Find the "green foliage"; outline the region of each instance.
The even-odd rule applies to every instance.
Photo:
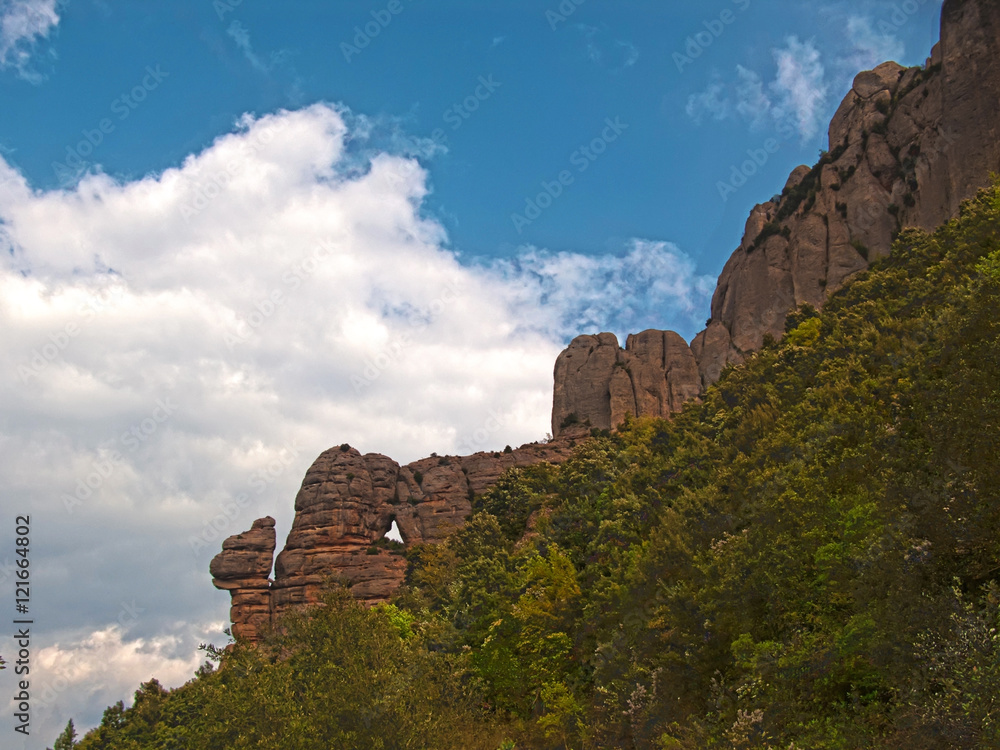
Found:
[[[63,731],[57,738],[53,746],[52,750],[73,750],[77,745],[76,741],[77,733],[71,718]]]
[[[452,748],[725,750],[1000,747],[1000,493],[1000,315],[1000,189],[991,189],[964,206],[960,217],[933,234],[904,229],[891,252],[830,298],[822,312],[805,306],[789,315],[784,338],[750,357],[671,420],[631,419],[613,434],[597,431],[563,464],[510,471],[476,500],[468,523],[441,545],[408,548],[406,583],[392,605],[365,610],[336,590],[311,617],[292,617],[273,640],[256,649],[239,643],[219,668],[170,693],[151,682],[141,687],[133,707],[113,706],[80,748]]]
[[[571,413],[566,416],[560,425],[560,429],[564,429],[575,424],[579,424],[579,417],[575,413]]]
[[[777,221],[773,221],[765,224],[761,231],[750,246],[748,252],[752,251],[763,246],[770,237],[779,235],[788,239],[791,231],[789,227],[783,225]]]
[[[503,739],[491,714],[484,712],[468,667],[468,655],[446,653],[436,648],[438,628],[390,605],[366,609],[343,590],[333,589],[315,610],[287,618],[281,634],[259,647],[240,644],[224,657],[221,668],[169,693],[151,682],[141,688],[132,708],[111,707],[100,727],[87,735],[77,748],[167,748],[235,750],[254,748],[281,750],[318,750],[368,748],[441,748],[495,750]]]

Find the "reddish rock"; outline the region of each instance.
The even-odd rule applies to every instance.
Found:
[[[620,348],[616,337],[609,333],[579,337],[558,357],[554,371],[553,434],[558,436],[571,424],[580,423],[599,429],[608,429],[621,423],[626,415],[667,417],[679,411],[685,402],[699,396],[701,391],[701,378],[695,358],[689,346],[677,333],[649,330],[628,337],[625,348]]]
[[[213,577],[213,583],[217,588],[230,591],[232,632],[235,637],[255,640],[260,636],[262,628],[271,622],[270,585],[269,577],[276,543],[275,520],[269,516],[255,521],[249,531],[229,537],[223,543],[223,550],[210,562],[210,572]]]
[[[407,563],[400,547],[379,544],[395,520],[406,546],[418,543],[439,543],[460,526],[471,512],[473,494],[486,490],[509,468],[566,460],[579,440],[589,436],[588,430],[577,427],[553,442],[530,444],[509,452],[481,453],[463,457],[429,457],[402,467],[387,457],[376,454],[363,455],[348,446],[333,448],[320,455],[308,470],[295,501],[296,516],[284,547],[274,562],[274,581],[268,580],[275,546],[274,519],[256,520],[251,531],[228,538],[210,567],[216,587],[231,591],[233,632],[236,637],[257,641],[265,624],[273,624],[288,608],[317,603],[324,583],[335,578],[349,587],[355,597],[369,604],[387,601],[403,581]]]
[[[891,61],[858,75],[832,120],[828,134],[832,159],[816,172],[815,188],[807,195],[794,197],[793,189],[803,184],[812,170],[795,168],[780,199],[756,207],[748,220],[744,239],[722,272],[712,304],[712,326],[696,338],[692,345],[705,385],[715,381],[726,364],[739,363],[745,354],[760,347],[766,334],[781,338],[787,313],[804,302],[819,307],[854,274],[890,251],[893,237],[901,228],[911,226],[932,230],[958,213],[961,202],[989,183],[989,174],[1000,167],[1000,3],[983,0],[946,0],[942,13],[942,38],[924,68],[906,69]],[[769,221],[789,239],[773,236],[765,242],[762,254],[755,240]]]
[[[555,363],[551,443],[528,445],[509,453],[427,458],[402,467],[383,455],[363,455],[348,447],[326,450],[310,468],[296,499],[296,517],[284,549],[276,560],[274,582],[268,580],[275,543],[273,519],[260,519],[250,531],[227,539],[211,566],[215,585],[232,593],[233,634],[252,640],[287,607],[315,602],[322,582],[332,576],[341,578],[360,600],[386,601],[402,580],[406,562],[392,550],[374,547],[395,520],[406,544],[439,542],[462,524],[471,510],[471,494],[483,492],[509,467],[564,460],[590,426],[605,429],[618,425],[628,414],[668,417],[718,379],[726,365],[738,364],[770,336],[781,338],[788,313],[803,302],[819,307],[854,274],[889,252],[894,234],[905,226],[933,229],[958,213],[961,202],[989,183],[990,173],[1000,169],[1000,4],[992,0],[944,0],[941,39],[924,68],[905,69],[892,61],[860,74],[834,116],[829,131],[831,154],[821,165],[794,169],[781,196],[753,208],[741,243],[725,265],[712,300],[710,325],[688,345],[674,332],[648,331],[628,337],[624,350],[612,333],[576,337]]]

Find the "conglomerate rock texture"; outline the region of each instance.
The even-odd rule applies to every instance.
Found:
[[[275,519],[267,517],[255,521],[249,531],[229,537],[223,543],[223,551],[211,561],[210,570],[215,587],[231,592],[232,633],[237,637],[255,640],[261,635],[262,628],[271,623],[270,576],[276,544]]]
[[[742,242],[725,265],[712,300],[710,322],[685,351],[675,340],[656,371],[656,356],[644,357],[629,339],[623,352],[612,334],[578,337],[556,362],[552,425],[556,436],[564,424],[580,421],[602,428],[618,425],[625,414],[665,416],[680,409],[677,393],[692,399],[719,378],[723,369],[761,347],[766,337],[781,338],[788,313],[806,303],[818,308],[853,275],[889,252],[895,235],[905,226],[931,230],[958,214],[961,202],[989,183],[990,173],[1000,171],[1000,3],[995,0],[946,0],[942,12],[941,38],[924,67],[904,68],[891,61],[858,75],[834,116],[829,129],[830,151],[813,168],[803,165],[793,170],[781,195],[755,207],[748,218]],[[696,389],[687,371],[692,356],[701,375]],[[638,336],[653,341],[660,332],[646,331]],[[629,365],[629,357],[643,361],[642,368]]]
[[[566,460],[577,443],[590,435],[582,426],[549,443],[533,443],[508,451],[464,456],[434,456],[403,466],[380,454],[363,454],[346,445],[324,451],[308,470],[295,500],[295,517],[285,545],[274,562],[273,576],[270,580],[275,542],[275,521],[271,517],[255,521],[251,530],[228,538],[209,568],[216,587],[232,593],[231,614],[234,637],[258,640],[263,629],[291,607],[318,602],[323,584],[333,577],[342,580],[357,598],[371,604],[386,601],[402,582],[407,564],[400,548],[380,543],[395,521],[405,545],[440,542],[463,523],[472,510],[472,497],[488,488],[509,468]]]
[[[713,298],[709,325],[688,345],[677,333],[649,330],[628,337],[624,350],[612,333],[576,337],[555,363],[551,443],[528,445],[508,453],[480,453],[464,457],[431,457],[402,467],[383,455],[361,453],[347,446],[328,450],[310,467],[296,499],[294,525],[270,575],[275,542],[274,519],[256,520],[251,531],[228,538],[210,566],[215,585],[232,593],[233,634],[253,640],[288,607],[315,602],[324,579],[340,577],[358,598],[370,603],[387,600],[403,579],[406,564],[399,551],[379,543],[395,520],[406,544],[440,542],[471,513],[471,497],[492,485],[506,468],[565,460],[590,427],[605,429],[619,425],[627,414],[669,417],[719,379],[722,370],[760,348],[767,337],[781,338],[788,313],[804,302],[819,307],[852,276],[889,252],[893,238],[905,226],[931,230],[958,213],[961,202],[989,183],[990,172],[1000,172],[1000,0],[945,0],[940,41],[924,67],[904,68],[891,61],[858,75],[828,128],[830,150],[816,166],[795,168],[781,194],[751,210],[742,241],[724,267]]]
[[[627,413],[665,417],[680,410],[684,403],[699,396],[702,386],[698,363],[686,342],[677,333],[651,330],[629,336],[624,350],[620,348],[616,337],[610,333],[578,336],[559,357],[555,366],[553,414],[553,435],[559,432],[577,421],[585,421],[595,428],[606,429],[621,423]]]

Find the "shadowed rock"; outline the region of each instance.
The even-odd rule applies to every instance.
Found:
[[[509,452],[482,453],[461,457],[446,456],[423,459],[402,467],[387,457],[377,454],[364,455],[347,445],[324,451],[308,470],[295,500],[295,517],[285,545],[274,563],[274,580],[269,580],[275,546],[274,519],[255,520],[252,530],[228,538],[209,568],[217,588],[230,591],[232,598],[231,616],[234,636],[258,641],[265,625],[274,623],[288,608],[318,603],[323,585],[332,578],[345,583],[356,598],[370,604],[387,601],[403,581],[406,565],[402,547],[379,544],[395,520],[406,546],[419,543],[439,543],[460,526],[471,512],[473,495],[487,489],[509,468],[566,460],[577,443],[590,435],[584,427],[567,431],[559,441],[526,445]]]
[[[923,67],[905,68],[892,61],[858,74],[828,128],[830,151],[815,167],[799,166],[792,172],[781,195],[752,208],[741,243],[722,269],[712,301],[710,324],[690,344],[701,378],[695,390],[686,370],[686,356],[673,346],[670,360],[684,366],[671,381],[665,367],[633,366],[611,334],[577,337],[560,356],[555,368],[553,435],[569,417],[603,428],[619,425],[625,414],[664,416],[679,409],[675,396],[695,398],[704,388],[716,382],[726,366],[739,364],[770,336],[781,339],[788,314],[804,302],[818,308],[852,276],[889,253],[893,239],[903,227],[918,227],[930,231],[957,215],[961,203],[989,184],[990,174],[1000,169],[1000,3],[983,0],[946,0],[942,10],[942,38]],[[638,346],[633,357],[646,361]]]

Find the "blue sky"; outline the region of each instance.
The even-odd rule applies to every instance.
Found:
[[[939,2],[926,2],[898,28],[892,13],[898,3],[721,1],[713,3],[584,2],[562,21],[559,2],[428,2],[400,0],[401,11],[348,63],[343,48],[390,3],[221,1],[112,3],[78,0],[57,5],[60,21],[23,67],[33,84],[9,69],[0,79],[0,141],[8,158],[40,189],[59,184],[51,163],[64,160],[66,147],[111,113],[112,101],[142,82],[148,65],[170,74],[97,149],[91,159],[115,177],[132,178],[174,166],[230,129],[243,112],[264,113],[320,101],[335,102],[382,123],[385,132],[418,139],[444,130],[447,150],[427,159],[433,192],[426,206],[447,226],[452,247],[470,256],[512,256],[521,244],[587,253],[606,253],[632,237],[668,239],[697,259],[699,270],[715,275],[736,243],[749,207],[779,189],[792,166],[813,160],[825,143],[825,125],[858,68],[900,49],[903,63],[920,64],[936,37]],[[789,36],[819,51],[826,94],[816,108],[817,129],[786,145],[745,192],[723,204],[715,183],[775,131],[769,124],[750,128],[742,117],[696,123],[685,111],[688,99],[715,84],[733,85],[738,65],[761,76],[765,90],[776,78],[775,52],[788,48]],[[629,129],[543,217],[519,234],[509,216],[568,164],[572,152],[598,135],[606,117],[619,118]],[[681,72],[673,55],[686,53],[687,39],[714,23],[728,10],[735,20]],[[447,114],[475,95],[481,75],[501,84],[456,129]],[[852,18],[868,22],[871,33],[849,31]]]
[[[709,3],[378,0],[371,2],[0,0],[0,472],[2,517],[31,514],[37,701],[30,740],[10,742],[9,709],[0,720],[3,747],[43,748],[71,716],[84,728],[150,676],[179,685],[199,666],[198,642],[223,643],[229,597],[212,589],[206,567],[224,539],[267,513],[278,519],[279,546],[291,523],[294,493],[316,454],[344,442],[406,462],[429,454],[502,448],[544,438],[549,422],[554,357],[577,334],[671,328],[690,339],[706,320],[716,276],[739,241],[749,208],[779,192],[793,167],[817,160],[831,116],[857,73],[887,59],[922,65],[938,35],[939,0],[804,2],[725,0]],[[13,597],[12,550],[0,537],[0,602]],[[0,673],[0,691],[10,688],[10,670]],[[11,640],[0,636],[0,654],[11,654]]]

